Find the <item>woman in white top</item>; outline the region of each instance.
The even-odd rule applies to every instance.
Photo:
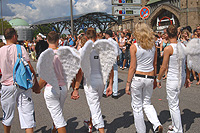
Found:
[[[187,68],[187,77],[186,79],[185,64],[185,60],[181,61],[184,63],[180,64],[179,63],[180,58],[179,60],[178,47],[176,46],[181,45],[183,45],[184,44],[179,44],[177,45],[178,41],[177,40],[177,29],[174,25],[170,25],[167,30],[168,38],[169,36],[170,45],[165,48],[164,51],[164,56],[162,66],[161,66],[159,74],[157,78],[157,84],[158,88],[161,88],[161,81],[160,81],[162,76],[166,70],[168,65],[168,71],[166,85],[167,96],[168,104],[172,120],[172,124],[173,125],[169,126],[169,133],[181,133],[183,132],[182,127],[180,111],[179,106],[179,99],[178,97],[180,93],[180,89],[181,89],[184,83],[185,83],[186,87],[189,87],[189,71]],[[180,85],[178,80],[183,81]],[[178,69],[182,67],[183,68],[182,71],[179,71],[182,69]],[[181,77],[179,77],[180,73],[181,73]]]
[[[155,49],[154,37],[152,29],[147,25],[144,23],[137,23],[135,26],[135,33],[134,33],[136,40],[137,43],[134,43],[134,45],[131,45],[130,50],[131,60],[128,75],[126,87],[126,94],[128,94],[132,96],[132,101],[131,105],[133,109],[134,119],[135,124],[137,133],[146,133],[146,128],[143,115],[143,108],[144,110],[146,115],[149,120],[153,125],[153,128],[155,132],[162,133],[163,127],[162,127],[160,122],[158,119],[156,112],[154,108],[151,104],[151,97],[153,92],[153,88],[155,88],[156,84],[155,78],[156,74],[156,65],[157,57],[156,55],[157,53]]]

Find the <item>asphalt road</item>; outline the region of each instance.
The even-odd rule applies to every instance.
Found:
[[[131,105],[131,97],[125,94],[125,88],[126,80],[128,72],[128,69],[124,70],[119,69],[119,99],[114,99],[111,97],[101,99],[101,104],[102,112],[105,124],[105,129],[106,133],[135,133],[136,131],[134,124],[134,122]],[[195,80],[190,88],[182,88],[180,96],[180,106],[182,121],[184,132],[189,133],[200,133],[200,86],[196,86],[196,82]],[[80,96],[79,100],[74,101],[70,99],[70,95],[73,90],[69,90],[67,99],[66,99],[63,112],[64,112],[64,116],[68,124],[66,127],[67,129],[67,133],[86,133],[87,129],[84,127],[83,120],[89,119],[90,115],[83,88],[79,90]],[[36,127],[34,130],[35,133],[50,133],[52,125],[52,120],[48,111],[46,107],[43,95],[43,91],[39,94],[33,94],[33,98],[34,102],[36,117]],[[163,86],[161,89],[155,89],[152,98],[152,102],[157,112],[159,119],[163,125],[165,133],[167,132],[168,127],[171,123],[170,114],[168,108],[168,104],[166,98],[165,80],[161,82]],[[24,133],[24,130],[21,130],[18,117],[18,112],[16,108],[15,117],[11,129],[11,133]],[[147,128],[147,133],[152,133],[153,131],[151,123],[150,123],[145,116],[145,121]],[[0,124],[0,133],[3,133],[3,126],[4,125]],[[2,121],[2,111],[0,111],[0,121]],[[35,68],[36,62],[32,62],[32,64]]]

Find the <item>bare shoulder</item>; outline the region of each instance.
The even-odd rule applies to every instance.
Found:
[[[167,54],[172,55],[173,53],[173,49],[171,45],[170,45],[166,47],[165,46],[164,53]]]

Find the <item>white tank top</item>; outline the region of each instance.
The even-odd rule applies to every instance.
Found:
[[[154,60],[155,50],[155,46],[153,46],[151,50],[146,50],[141,47],[136,43],[134,43],[137,49],[136,56],[137,61],[136,62],[136,71],[146,72],[150,72],[154,70],[153,64]]]
[[[179,65],[177,51],[177,44],[175,43],[171,43],[170,46],[172,46],[173,50],[173,54],[170,56],[169,60],[169,64],[168,69],[167,78],[171,80],[179,80]],[[181,62],[183,63],[182,66],[182,76],[185,76],[185,59]]]

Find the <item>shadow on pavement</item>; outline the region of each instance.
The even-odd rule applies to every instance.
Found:
[[[47,128],[47,126],[43,126],[45,127],[42,127],[39,129],[33,132],[36,133],[40,132],[43,133],[51,133],[51,129],[47,129],[49,130],[45,129]]]
[[[167,121],[171,121],[170,112],[168,110],[165,110],[161,111],[158,117],[160,121],[160,122],[163,126]]]
[[[125,88],[123,89],[121,89],[118,91],[119,95],[118,93],[118,98],[119,98],[125,94]]]
[[[185,109],[181,112],[185,113],[181,115],[182,122],[182,126],[184,127],[184,125],[187,132],[190,128],[192,124],[193,122],[194,124],[194,119],[199,118],[200,118],[200,113],[197,113],[192,111],[188,109]]]
[[[118,83],[123,82],[123,80],[119,78],[118,79]]]
[[[117,118],[113,120],[110,124],[108,123],[106,122],[108,121],[104,121],[105,125],[105,129],[107,129],[107,132],[105,133],[114,133],[116,132],[118,128],[123,128],[121,127],[126,128],[127,128],[134,123],[133,121],[133,117],[132,112],[124,112],[122,117]]]
[[[83,125],[83,122],[81,123],[83,126],[79,129],[76,129],[77,125],[78,127],[78,122],[74,120],[77,120],[77,117],[74,117],[70,119],[67,121],[67,125],[68,124],[66,128],[67,128],[67,133],[87,133],[87,128]]]

